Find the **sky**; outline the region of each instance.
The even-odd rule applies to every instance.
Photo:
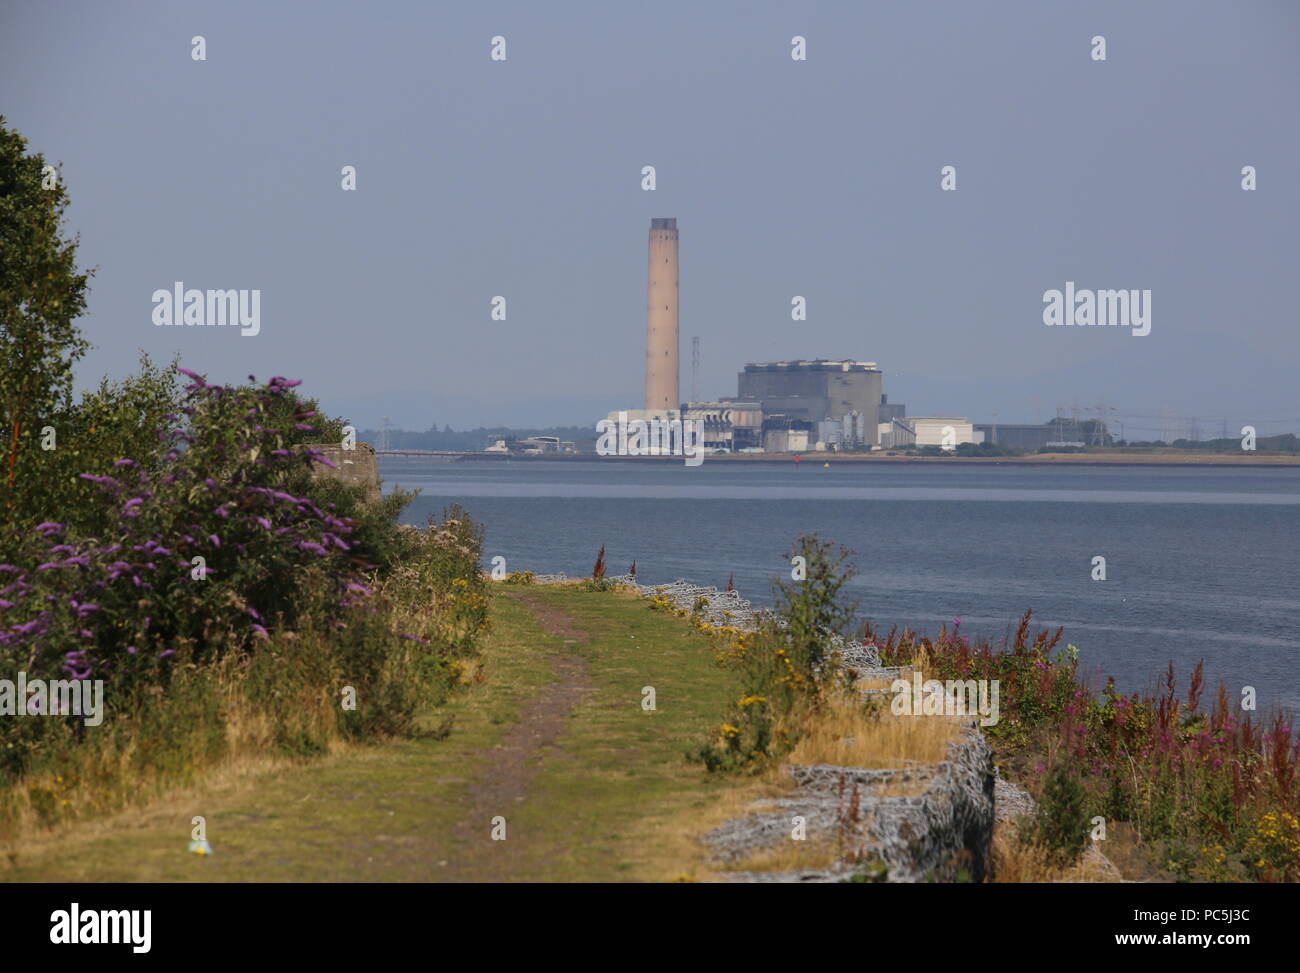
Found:
[[[1199,417],[1204,434],[1255,423],[1261,434],[1300,430],[1296,269],[1300,251],[1300,3],[1287,2],[459,3],[53,3],[0,5],[0,114],[63,172],[82,265],[96,269],[83,328],[94,348],[77,367],[80,388],[132,372],[141,350],[224,381],[290,375],[328,411],[370,428],[388,415],[399,428],[583,425],[643,401],[647,232],[652,216],[679,220],[683,399],[692,391],[691,338],[700,338],[699,397],[733,396],[744,362],[821,357],[877,361],[888,397],[915,415],[962,415],[978,422],[1032,422],[1107,405],[1133,439],[1160,435],[1164,416]],[[1151,290],[1151,329],[1045,327],[1043,294],[1070,281],[1080,288]],[[260,329],[156,327],[152,294],[179,281],[188,288],[260,290]],[[941,167],[956,167],[956,191],[940,189]],[[807,299],[807,321],[791,320],[793,296]],[[493,297],[506,297],[506,321],[491,320]],[[794,36],[806,37],[807,60],[790,58]],[[356,191],[340,188],[345,165],[356,167]],[[1241,169],[1255,166],[1257,189],[1243,191]],[[506,38],[506,60],[491,59],[493,36]],[[656,189],[641,188],[645,165],[656,167]],[[1096,35],[1106,38],[1106,61],[1092,59]],[[192,59],[193,37],[204,37],[206,61]]]

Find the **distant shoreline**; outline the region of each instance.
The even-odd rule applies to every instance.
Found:
[[[1300,468],[1300,455],[1274,454],[1250,457],[1222,454],[1174,453],[1170,454],[1134,453],[1058,453],[1005,457],[928,456],[850,453],[809,452],[799,454],[799,465],[883,464],[964,466],[997,465],[1050,467],[1071,466],[1110,467]],[[682,456],[600,456],[593,454],[555,454],[516,456],[497,453],[473,452],[461,453],[407,450],[377,453],[381,460],[399,460],[440,459],[449,461],[522,462],[602,462],[683,464]],[[710,464],[727,463],[744,464],[793,465],[797,454],[707,454],[704,461]]]

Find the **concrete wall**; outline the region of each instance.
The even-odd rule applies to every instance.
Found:
[[[358,442],[353,450],[345,450],[337,443],[324,444],[310,444],[309,448],[317,450],[337,468],[332,469],[322,464],[312,464],[316,476],[339,479],[348,484],[365,488],[369,499],[378,500],[381,492],[376,455],[372,445]]]

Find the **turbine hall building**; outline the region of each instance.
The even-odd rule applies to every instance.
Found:
[[[826,419],[839,420],[853,413],[860,415],[869,440],[863,444],[869,448],[878,445],[878,429],[882,397],[883,375],[875,362],[819,359],[746,364],[738,377],[738,399],[761,402],[763,415],[779,415],[816,424]]]

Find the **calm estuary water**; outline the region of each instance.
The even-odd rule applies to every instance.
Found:
[[[634,558],[644,583],[685,579],[724,587],[730,574],[745,597],[769,604],[771,582],[789,563],[783,559],[801,531],[836,541],[855,551],[853,597],[878,626],[905,625],[930,634],[959,616],[963,633],[1003,639],[1028,607],[1043,626],[1065,625],[1065,640],[1078,646],[1084,668],[1115,675],[1123,690],[1148,688],[1172,658],[1182,685],[1193,664],[1203,657],[1212,689],[1222,678],[1235,694],[1244,683],[1257,687],[1261,703],[1300,709],[1300,531],[1300,470],[969,467],[770,465],[758,466],[540,462],[398,462],[383,463],[385,486],[422,490],[403,518],[416,524],[455,501],[486,525],[485,561],[502,554],[509,570],[587,575],[603,543],[611,573],[624,573]],[[1093,556],[1106,557],[1107,581],[1090,580]]]

